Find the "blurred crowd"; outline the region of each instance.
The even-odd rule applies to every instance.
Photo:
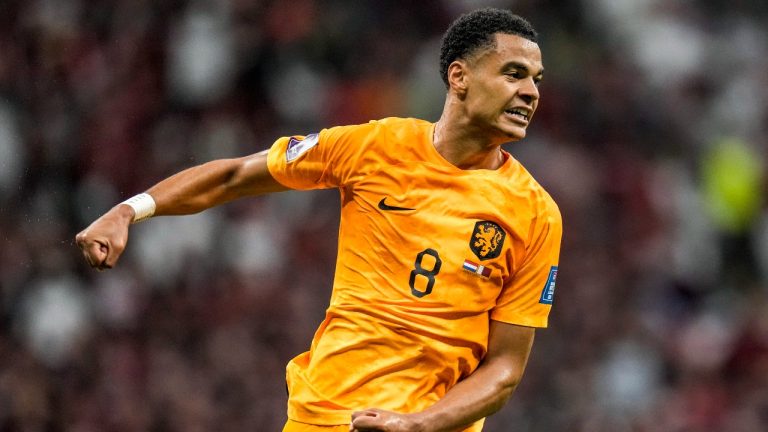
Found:
[[[278,431],[285,420],[284,364],[306,349],[328,303],[335,259],[339,203],[337,191],[288,192],[236,202],[189,217],[155,219],[133,226],[127,251],[115,269],[99,273],[87,267],[73,241],[75,234],[107,209],[181,169],[216,158],[241,156],[265,149],[280,135],[312,133],[324,127],[390,116],[414,116],[436,121],[446,93],[438,74],[440,35],[458,14],[485,5],[508,7],[529,19],[540,32],[546,70],[540,107],[526,140],[505,146],[539,179],[560,205],[565,227],[556,300],[548,329],[538,331],[527,374],[510,404],[486,422],[486,431],[695,432],[751,432],[768,430],[768,34],[768,4],[760,0],[383,1],[367,0],[4,0],[0,2],[0,430],[93,432]]]

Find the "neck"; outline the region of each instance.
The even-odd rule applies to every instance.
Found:
[[[433,144],[438,153],[450,163],[461,169],[497,169],[505,162],[500,146],[507,140],[474,125],[470,118],[461,111],[460,105],[452,102],[450,96],[446,101],[444,111],[435,126],[433,137]]]

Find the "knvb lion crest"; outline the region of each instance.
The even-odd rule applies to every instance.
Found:
[[[500,255],[506,234],[502,228],[496,223],[488,221],[478,221],[475,225],[470,242],[470,247],[474,254],[481,260],[496,258]]]

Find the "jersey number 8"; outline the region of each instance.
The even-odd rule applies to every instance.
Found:
[[[415,268],[410,272],[409,285],[411,289],[411,293],[415,296],[420,298],[431,293],[435,283],[435,276],[439,273],[442,263],[440,258],[438,252],[430,248],[428,248],[417,254],[415,262]],[[422,266],[422,262],[425,255],[429,255],[435,259],[432,269],[427,269]],[[422,291],[416,288],[416,276],[422,276],[427,278],[426,288]]]

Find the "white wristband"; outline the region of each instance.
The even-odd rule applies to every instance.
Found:
[[[135,213],[132,223],[136,223],[153,216],[156,208],[156,204],[152,196],[146,193],[141,193],[130,198],[122,203],[127,205],[133,208]]]

